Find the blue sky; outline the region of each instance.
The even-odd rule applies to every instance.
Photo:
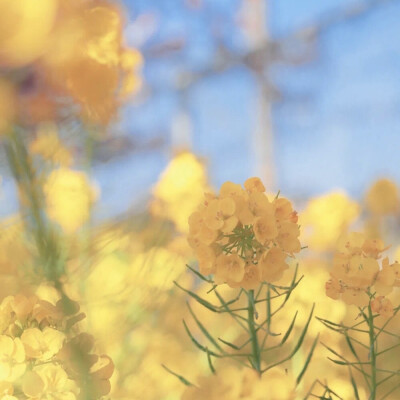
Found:
[[[337,21],[319,34],[312,48],[313,56],[306,62],[295,65],[277,61],[265,72],[280,95],[272,105],[272,119],[277,187],[288,196],[303,199],[341,187],[357,198],[361,197],[371,181],[379,176],[389,176],[400,182],[398,155],[400,146],[400,32],[400,1],[382,1],[359,17]],[[240,55],[246,51],[246,41],[237,26],[237,13],[241,2],[237,0],[203,0],[203,8],[196,10],[185,7],[182,0],[125,0],[130,22],[151,15],[150,22],[136,28],[128,27],[127,34],[130,44],[139,44],[144,55],[164,40],[184,39],[186,44],[184,50],[145,60],[144,80],[154,94],[139,104],[128,104],[123,111],[119,130],[139,141],[145,141],[162,136],[166,144],[158,150],[137,152],[94,167],[94,177],[101,189],[101,200],[96,211],[98,218],[106,218],[121,213],[133,205],[143,204],[158,176],[171,157],[171,133],[176,117],[183,111],[190,117],[192,150],[207,160],[211,182],[216,186],[227,180],[242,182],[249,176],[258,174],[253,148],[249,139],[254,132],[259,85],[253,74],[240,64],[223,72],[205,77],[193,85],[184,96],[175,90],[176,79],[184,72],[198,72],[208,68],[215,57],[217,46],[216,36],[233,54]],[[354,5],[369,4],[367,1],[337,0],[269,0],[268,29],[274,39],[283,38],[302,28],[325,21]],[[2,214],[12,211],[16,205],[11,182],[5,178],[1,200]],[[301,54],[304,49],[295,41],[289,52]]]

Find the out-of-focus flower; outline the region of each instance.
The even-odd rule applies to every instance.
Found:
[[[385,215],[396,214],[399,210],[400,199],[397,187],[395,183],[388,179],[380,179],[373,184],[368,191],[366,197],[366,204],[368,208],[373,214],[378,215]]]
[[[303,239],[308,245],[310,249],[320,251],[330,250],[334,249],[336,243],[340,236],[346,232],[349,226],[360,214],[360,208],[358,204],[350,199],[347,195],[341,192],[335,192],[310,200],[305,210],[300,215],[300,223],[302,227]]]
[[[84,173],[65,168],[61,168],[51,171],[44,188],[45,193],[48,216],[62,227],[65,232],[69,234],[73,233],[85,223],[89,219],[91,207],[96,197],[96,193]]]
[[[266,373],[260,378],[254,370],[242,370],[228,366],[219,369],[217,374],[198,378],[197,386],[191,386],[186,389],[181,400],[201,400],[206,399],[215,400],[224,399],[237,400],[241,399],[246,400],[291,400],[296,398],[295,386],[290,376],[278,368],[274,368]]]
[[[49,161],[53,164],[68,167],[72,164],[72,155],[62,143],[57,133],[57,128],[54,124],[48,123],[39,125],[36,138],[30,145],[30,151],[34,154],[40,155],[45,161]]]
[[[205,194],[204,202],[189,216],[189,232],[188,241],[195,253],[199,261],[199,267],[202,274],[213,274],[216,284],[226,283],[233,288],[240,287],[247,289],[253,289],[266,280],[273,282],[281,278],[284,271],[288,266],[285,261],[288,256],[300,251],[299,230],[297,223],[297,214],[293,209],[290,201],[284,198],[274,198],[271,202],[267,197],[264,186],[258,178],[249,178],[244,185],[245,189],[238,185],[228,181],[222,185],[219,195]]]
[[[154,199],[150,206],[150,210],[154,215],[169,219],[173,221],[180,232],[186,233],[188,229],[187,221],[189,216],[201,202],[205,191],[208,191],[207,179],[204,166],[194,154],[188,152],[184,152],[175,156],[162,174],[159,181],[154,188]]]
[[[326,284],[326,294],[333,299],[337,299],[341,298],[346,304],[352,304],[362,307],[369,304],[372,293],[384,294],[388,294],[396,284],[396,276],[399,271],[399,264],[395,263],[391,265],[386,257],[382,262],[381,268],[378,261],[380,259],[384,250],[386,250],[384,243],[378,239],[366,239],[363,234],[353,232],[341,238],[338,243],[338,252],[334,255],[333,267],[330,273],[331,278]],[[374,300],[374,308],[382,311],[382,315],[388,315],[389,304],[383,296],[380,296]]]
[[[58,4],[58,0],[44,0],[39,3],[28,0],[12,1],[14,0],[0,0],[0,66],[9,67],[19,67],[24,66],[34,61],[38,58],[46,51],[51,31],[56,21],[56,17]]]
[[[20,107],[21,123],[26,124],[48,121],[58,116],[58,108],[65,117],[66,111],[75,115],[78,109],[79,116],[93,124],[108,124],[115,115],[119,105],[129,94],[137,91],[140,86],[141,79],[138,72],[142,62],[141,54],[136,50],[126,49],[123,44],[122,33],[122,13],[114,3],[106,1],[80,1],[44,0],[40,2],[40,6],[29,0],[14,1],[8,0],[0,0],[0,67],[5,67],[10,72],[8,76],[16,82],[16,91],[21,102]],[[0,121],[7,110],[0,106]],[[3,104],[1,93],[0,104]]]

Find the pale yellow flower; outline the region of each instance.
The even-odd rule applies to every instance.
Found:
[[[65,168],[60,168],[52,171],[48,178],[44,189],[46,197],[46,201],[48,216],[60,225],[67,234],[72,234],[86,222],[89,218],[92,205],[96,197],[95,190],[84,173]]]
[[[62,332],[46,326],[43,331],[37,328],[28,328],[22,333],[21,340],[25,348],[26,355],[28,358],[32,358],[44,361],[51,359],[61,348],[65,339],[65,334]]]
[[[60,365],[54,364],[49,364],[37,367],[36,367],[31,371],[27,372],[24,376],[22,388],[24,393],[28,399],[41,400],[76,400],[78,389],[74,381],[70,380],[66,372]]]
[[[23,344],[19,338],[14,339],[10,337],[5,335],[0,335],[0,381],[5,381],[12,382],[19,378],[20,376],[24,374],[26,368],[25,359],[25,353]]]

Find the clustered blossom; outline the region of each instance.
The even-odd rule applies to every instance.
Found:
[[[287,257],[300,251],[299,230],[297,213],[293,210],[291,201],[277,196],[271,201],[265,193],[265,188],[260,179],[255,177],[247,179],[243,186],[230,182],[226,182],[222,185],[218,196],[206,192],[204,202],[189,218],[189,243],[194,250],[198,260],[200,272],[204,275],[214,274],[214,280],[216,284],[226,283],[233,288],[241,287],[247,290],[255,289],[262,281],[274,282],[280,279],[288,266],[286,262]]]
[[[338,250],[334,257],[333,263],[333,267],[330,273],[331,278],[326,284],[326,292],[328,296],[334,299],[341,299],[347,304],[353,304],[361,307],[366,306],[370,303],[373,311],[387,317],[393,315],[393,307],[389,299],[385,298],[392,290],[396,286],[400,286],[400,264],[396,262],[390,265],[388,257],[382,259],[382,254],[386,249],[382,240],[378,239],[368,239],[361,233],[352,233],[340,239],[338,245]]]
[[[89,384],[94,390],[90,392],[91,398],[96,399],[109,393],[110,389],[109,379],[113,372],[113,364],[109,356],[92,354],[93,340],[90,335],[78,331],[74,324],[84,318],[84,314],[79,312],[79,307],[74,303],[69,303],[69,309],[66,313],[65,304],[60,301],[55,304],[42,300],[35,296],[16,295],[6,297],[0,305],[0,398],[10,400],[22,399],[43,400],[55,399],[62,400],[77,400],[88,397],[82,387]]]

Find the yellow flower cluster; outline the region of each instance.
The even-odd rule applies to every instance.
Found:
[[[76,0],[43,0],[38,3],[27,0],[16,1],[10,0],[0,0],[0,68],[8,71],[7,80],[13,81],[15,96],[21,104],[15,104],[17,112],[11,108],[12,104],[3,94],[12,93],[10,89],[0,82],[0,132],[17,113],[28,118],[28,122],[33,124],[45,120],[56,118],[60,106],[65,116],[66,105],[79,104],[81,116],[95,123],[108,123],[117,110],[120,100],[128,94],[137,90],[140,85],[138,69],[143,61],[138,51],[127,49],[123,46],[122,31],[122,14],[113,2],[97,0],[86,1]],[[74,113],[73,106],[70,111]]]
[[[387,249],[381,239],[368,239],[361,233],[353,232],[341,238],[338,244],[338,250],[334,257],[333,263],[333,267],[330,273],[331,278],[326,284],[326,292],[328,296],[334,299],[341,299],[347,304],[353,304],[362,307],[368,305],[371,299],[371,306],[374,311],[384,316],[391,316],[393,313],[393,307],[389,299],[384,297],[392,291],[393,287],[400,286],[400,265],[396,262],[390,265],[387,257],[381,260],[381,266],[379,261],[382,257],[382,253]]]
[[[91,392],[92,398],[96,399],[110,392],[109,380],[113,371],[112,361],[106,356],[99,356],[90,353],[93,346],[93,339],[88,335],[77,331],[75,324],[84,318],[84,314],[79,312],[79,307],[74,303],[68,301],[68,311],[65,303],[60,300],[55,304],[41,299],[36,296],[15,295],[6,297],[0,305],[0,391],[1,399],[13,400],[17,399],[47,400],[51,399],[66,400],[79,400],[83,394],[87,392],[88,381],[95,390]]]
[[[265,188],[259,178],[254,177],[245,181],[243,189],[239,184],[227,182],[222,185],[218,196],[206,193],[204,203],[189,218],[189,243],[194,250],[199,262],[200,272],[204,275],[214,274],[214,280],[216,284],[226,283],[232,288],[241,287],[248,290],[256,288],[263,281],[273,282],[279,280],[287,266],[286,260],[287,256],[299,252],[301,248],[299,239],[300,231],[297,222],[298,217],[289,200],[277,197],[270,201],[265,192]]]

